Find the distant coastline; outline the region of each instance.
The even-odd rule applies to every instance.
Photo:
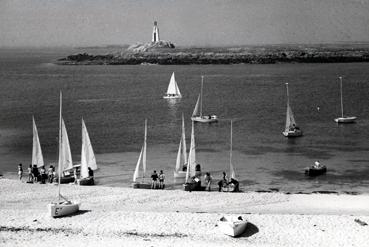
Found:
[[[337,63],[360,62],[369,62],[369,45],[365,44],[356,44],[352,45],[342,44],[336,44],[334,45],[275,45],[259,46],[237,47],[220,47],[198,48],[194,47],[188,48],[176,48],[172,49],[166,48],[151,49],[143,52],[136,52],[123,49],[114,53],[100,55],[87,53],[82,51],[79,53],[58,59],[55,63],[61,65],[129,65],[148,64],[171,65],[210,64],[263,64],[286,63]]]

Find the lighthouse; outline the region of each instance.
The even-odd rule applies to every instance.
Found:
[[[160,41],[159,34],[159,29],[157,25],[157,21],[154,21],[154,25],[152,35],[152,42],[154,42],[155,43]]]

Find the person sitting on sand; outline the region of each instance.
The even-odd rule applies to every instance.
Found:
[[[164,181],[165,179],[165,173],[164,175],[163,170],[160,170],[159,177],[158,175],[159,179],[159,187],[160,189],[164,189],[165,185]]]
[[[22,180],[23,172],[22,164],[20,163],[18,166],[18,172],[19,180]]]
[[[222,181],[221,179],[218,183],[219,188],[219,192],[223,191],[222,190],[222,187],[226,187],[228,184],[228,179],[226,173],[227,172],[223,172],[223,174]]]
[[[34,177],[33,179],[32,169],[32,165],[30,164],[28,168],[28,182],[33,182],[33,181]]]
[[[209,172],[205,172],[207,173],[204,175],[204,177],[206,188],[207,191],[211,191],[211,188],[212,178]]]
[[[233,186],[233,192],[238,192],[239,190],[239,183],[235,178],[231,178],[229,184],[232,184]]]
[[[155,189],[157,187],[158,173],[157,175],[156,170],[154,170],[152,175],[151,176],[152,180],[151,189]]]

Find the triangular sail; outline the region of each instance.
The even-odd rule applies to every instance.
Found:
[[[133,182],[136,182],[136,180],[139,176],[139,168],[141,161],[143,153],[143,148],[142,146],[141,150],[136,166],[135,171],[133,175]]]
[[[174,95],[181,96],[181,94],[178,87],[177,83],[175,79],[175,75],[174,72],[173,72],[169,83],[167,91],[167,95]]]
[[[230,178],[236,179],[235,172],[232,162],[232,156],[233,146],[232,148],[233,144],[233,123],[231,119],[231,129],[230,146]]]
[[[183,164],[186,164],[187,162],[187,151],[186,142],[185,131],[184,116],[182,112],[182,152],[183,160]]]
[[[143,154],[143,178],[145,178],[146,170],[146,157],[147,141],[147,119],[145,119],[145,134],[144,139]]]
[[[194,110],[192,114],[192,117],[194,117],[198,115],[199,107],[200,95],[199,95],[195,106]]]
[[[84,121],[82,118],[82,139],[81,160],[81,178],[85,178],[89,176],[88,172],[88,168],[89,166],[92,170],[96,170],[97,168],[96,160],[87,129]]]
[[[72,156],[71,153],[68,135],[67,136],[67,132],[63,118],[61,120],[61,141],[59,149],[59,165],[63,171],[64,170],[65,170],[73,168]]]
[[[286,123],[285,130],[288,131],[291,127],[293,128],[298,127],[294,117],[294,115],[290,106],[289,102],[289,98],[288,83],[286,83],[287,95],[287,104],[286,119]]]
[[[177,153],[176,164],[175,171],[178,172],[181,168],[181,159],[182,139],[181,140],[179,144],[178,152]]]
[[[37,128],[35,122],[34,117],[32,117],[33,123],[33,139],[32,158],[32,165],[37,165],[37,167],[41,167],[44,166],[44,162],[41,148],[38,133]]]
[[[192,177],[196,175],[196,147],[195,143],[194,126],[194,121],[192,121],[191,140],[190,149],[189,153],[187,169],[186,176],[186,182],[187,182],[189,177]]]

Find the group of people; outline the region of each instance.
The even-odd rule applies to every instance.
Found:
[[[218,191],[221,192],[221,191],[238,192],[239,190],[239,183],[236,179],[232,177],[229,180],[225,171],[224,173],[223,171],[222,178],[218,183]],[[205,186],[205,188],[201,188],[201,179],[197,176],[192,177],[191,182],[192,186],[190,187],[190,191],[195,190],[201,190],[205,189],[206,191],[211,191],[211,187],[213,179],[209,172],[206,172],[204,176]]]
[[[164,170],[160,170],[160,172],[161,173],[157,174],[156,170],[154,170],[152,175],[151,176],[152,181],[151,185],[151,189],[157,189],[155,188],[164,189],[165,187],[165,175],[163,171]]]
[[[30,183],[39,182],[43,184],[45,184],[47,180],[49,183],[53,183],[56,176],[55,168],[51,164],[48,170],[46,172],[45,166],[42,166],[39,168],[35,165],[30,164],[28,168],[28,177],[27,182]],[[22,164],[18,164],[18,174],[19,180],[22,180],[23,176],[23,169]]]

